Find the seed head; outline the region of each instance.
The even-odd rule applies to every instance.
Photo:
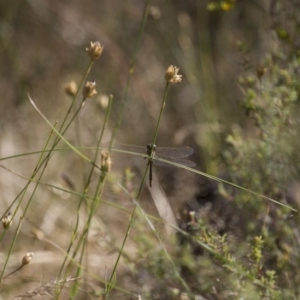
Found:
[[[10,226],[12,222],[12,216],[10,212],[4,217],[3,217],[2,221],[2,225],[4,229],[8,229]]]
[[[195,222],[195,211],[190,211],[189,213],[191,221],[191,222]]]
[[[86,50],[88,54],[92,60],[98,59],[101,55],[104,47],[103,46],[102,47],[100,43],[96,41],[97,42],[90,42],[90,47],[88,48],[86,48]]]
[[[111,167],[111,160],[109,152],[105,150],[104,149],[101,153],[101,170],[105,172],[109,172]]]
[[[22,266],[26,265],[30,263],[33,257],[33,253],[31,252],[27,252],[29,253],[26,253],[22,260]]]
[[[199,226],[195,219],[195,213],[194,211],[190,211],[189,213],[191,220],[187,225],[187,231],[192,235],[197,234],[199,230]]]
[[[72,97],[76,95],[78,88],[76,83],[74,82],[76,81],[72,81],[64,85],[64,90],[66,94]]]
[[[88,98],[90,98],[97,94],[96,87],[96,83],[95,81],[91,82],[88,81],[85,85],[83,89],[82,94],[85,99]]]
[[[182,75],[178,75],[179,68],[176,67],[172,65],[170,65],[166,72],[165,77],[167,83],[177,83],[182,81]]]

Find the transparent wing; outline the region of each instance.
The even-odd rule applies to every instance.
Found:
[[[170,158],[182,158],[190,156],[194,151],[192,148],[188,147],[173,147],[175,148],[169,147],[157,147],[155,154],[157,157],[162,156]]]
[[[138,146],[132,145],[128,145],[119,143],[115,143],[115,147],[114,148],[115,152],[122,151],[132,152],[132,156],[130,153],[122,155],[123,154],[113,154],[111,158],[113,165],[122,166],[126,166],[147,164],[148,161],[146,155],[147,147]],[[190,155],[195,151],[189,147],[180,147],[176,148],[170,147],[157,147],[155,154],[153,158],[153,162],[155,165],[168,166],[173,166],[168,163],[160,161],[155,158],[160,158],[176,163],[186,166],[192,167],[196,165],[195,163],[189,160],[181,159]],[[141,156],[135,155],[133,154],[141,154]]]
[[[160,156],[161,157],[157,157],[168,161],[183,165],[189,167],[193,167],[197,165],[192,161],[184,159],[177,158],[173,158]],[[174,167],[174,166],[168,163],[154,159],[156,158],[154,157],[153,163],[156,165],[168,166],[169,167]]]
[[[125,166],[140,165],[144,164],[145,166],[147,163],[147,158],[141,157],[143,156],[125,155],[112,155],[111,157],[112,165],[121,166]]]
[[[194,151],[191,147],[157,147],[155,153],[157,157],[161,156],[173,158],[182,158],[190,156]],[[124,150],[129,152],[133,152],[137,153],[146,154],[147,150],[147,147],[138,146],[132,145],[128,145],[120,143],[115,143],[115,148],[120,150]]]
[[[144,157],[140,156],[126,155],[112,155],[111,158],[112,161],[112,165],[121,166],[143,165],[147,165],[148,159]],[[194,167],[196,165],[193,161],[182,159],[175,158],[177,159],[161,156],[156,158],[160,158],[179,164],[190,167]],[[154,156],[153,160],[153,164],[156,165],[172,167],[172,165],[166,162],[161,161],[156,159]]]
[[[119,150],[124,151],[137,153],[144,154],[146,155],[147,151],[147,148],[145,147],[132,145],[128,145],[120,143],[115,142],[114,145],[114,147],[112,149],[113,152],[119,152]]]

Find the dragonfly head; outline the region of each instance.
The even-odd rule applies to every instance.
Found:
[[[156,145],[150,144],[148,144],[146,148],[147,150],[147,155],[151,155],[151,152],[155,152],[156,150]]]

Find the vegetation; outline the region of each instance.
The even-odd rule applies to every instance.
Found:
[[[298,299],[300,282],[298,267],[300,260],[299,203],[300,171],[298,148],[300,85],[300,29],[299,4],[295,1],[229,1],[172,2],[132,1],[128,3],[113,1],[82,6],[83,2],[54,1],[47,4],[33,1],[12,1],[1,4],[0,58],[3,69],[0,73],[1,105],[1,200],[2,230],[0,234],[1,245],[0,299]],[[156,157],[153,151],[144,154],[125,151],[118,142],[145,146],[149,143],[165,146],[192,146],[196,153],[190,158],[198,164],[196,168],[185,167],[173,161],[167,162],[177,168],[154,167],[153,185],[148,183],[150,163]],[[142,167],[131,166],[130,161],[142,157]],[[125,155],[126,167],[118,165],[118,160]]]

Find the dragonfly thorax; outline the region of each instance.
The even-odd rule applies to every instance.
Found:
[[[146,148],[147,150],[147,155],[150,156],[152,152],[155,153],[156,149],[156,145],[152,144],[148,144]]]

